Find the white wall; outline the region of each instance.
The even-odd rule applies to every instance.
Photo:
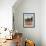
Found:
[[[41,34],[42,46],[46,46],[46,0],[41,0],[41,15],[40,20],[41,26],[40,30],[41,28]]]
[[[16,1],[17,0],[0,0],[0,27],[6,27],[10,29],[12,28],[12,7]]]
[[[22,32],[23,33],[23,37],[26,38],[30,39],[35,41],[36,46],[41,46],[41,35],[40,26],[40,22],[41,10],[41,1],[39,0],[23,0],[22,4],[21,2],[19,6],[18,4],[18,7],[14,7],[13,9],[15,22],[14,21],[15,27],[16,30],[17,28],[18,32]],[[35,13],[35,28],[24,28],[23,25],[23,14],[24,12],[31,13]],[[15,4],[14,6],[16,6]]]

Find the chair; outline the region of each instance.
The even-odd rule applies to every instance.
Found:
[[[15,33],[15,38],[16,46],[22,46],[22,33]]]

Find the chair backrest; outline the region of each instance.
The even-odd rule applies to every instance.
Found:
[[[16,41],[15,39],[16,43],[16,46],[21,46],[22,42],[22,33],[15,33],[15,37]]]

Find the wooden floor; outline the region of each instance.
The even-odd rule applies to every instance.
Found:
[[[2,43],[0,46],[16,46],[15,43],[15,39],[11,40],[6,40],[6,42]]]

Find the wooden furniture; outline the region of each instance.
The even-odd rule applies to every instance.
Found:
[[[22,37],[22,33],[15,33],[14,36],[12,36],[13,39],[17,39],[16,38],[19,34],[19,37]]]
[[[22,33],[15,33],[15,36],[14,34],[13,39],[15,39],[16,46],[22,46]]]

